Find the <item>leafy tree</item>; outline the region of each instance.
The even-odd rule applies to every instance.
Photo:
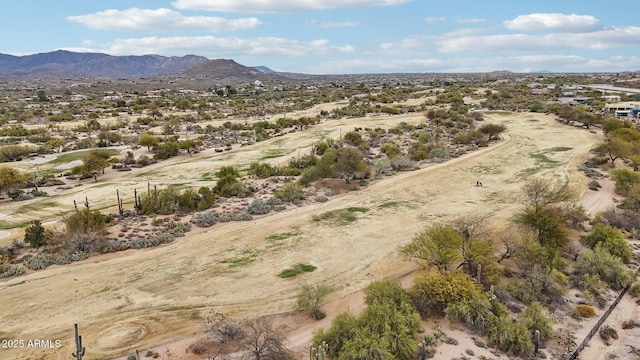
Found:
[[[137,141],[137,145],[144,146],[146,146],[148,151],[150,151],[152,147],[154,147],[160,144],[160,138],[157,136],[150,133],[142,133]]]
[[[25,230],[24,241],[29,243],[32,248],[37,248],[44,245],[45,239],[45,229],[39,220],[33,220],[29,226]]]
[[[462,235],[459,245],[459,251],[462,258],[462,263],[457,267],[463,267],[467,273],[475,272],[479,264],[483,265],[485,270],[487,270],[487,265],[494,262],[492,238],[491,230],[489,228],[486,216],[475,214],[467,214],[456,217],[452,222],[452,226],[456,231]]]
[[[83,164],[72,168],[71,172],[74,174],[80,174],[84,176],[88,176],[93,177],[95,182],[97,182],[99,175],[104,172],[104,170],[108,165],[110,163],[109,159],[110,157],[109,153],[97,150],[94,150],[82,158]]]
[[[62,152],[63,149],[66,144],[67,143],[65,139],[61,138],[52,138],[46,142],[47,146],[55,152]]]
[[[618,137],[613,136],[609,136],[605,142],[599,145],[593,150],[597,155],[604,156],[608,156],[613,164],[617,158],[626,158],[632,155],[634,146],[633,143]]]
[[[335,166],[335,173],[342,178],[348,183],[357,176],[364,177],[369,171],[369,166],[364,162],[362,153],[356,147],[345,147],[340,149]]]
[[[19,170],[6,166],[0,166],[0,191],[6,191],[7,195],[18,186],[26,181],[26,175],[22,174]]]
[[[308,285],[304,285],[300,288],[296,297],[297,299],[296,303],[297,309],[307,311],[313,319],[319,320],[325,317],[326,315],[320,308],[320,304],[323,300],[331,291],[331,287],[326,285],[319,284],[315,286]]]
[[[483,125],[478,128],[479,129],[477,130],[486,135],[488,135],[488,140],[490,141],[497,136],[506,130],[506,126],[501,124],[497,124],[489,123]]]
[[[315,332],[314,334],[312,343],[317,346],[324,341],[328,344],[328,353],[332,359],[337,359],[341,352],[345,344],[354,339],[357,335],[359,326],[357,317],[348,312],[344,312],[336,316],[331,323],[330,327],[326,330],[322,328]]]
[[[561,206],[564,202],[574,199],[575,194],[569,187],[567,183],[559,184],[553,184],[547,180],[539,178],[533,178],[525,183],[523,187],[524,198],[523,200],[524,206],[522,210],[514,216],[514,222],[523,228],[532,231],[540,244],[550,249],[555,250],[565,245],[568,241],[569,230],[567,217],[566,208]]]
[[[179,143],[179,148],[182,149],[186,150],[190,157],[192,156],[192,152],[195,150],[199,147],[203,145],[202,141],[198,139],[194,139],[196,140],[186,140]]]
[[[590,232],[582,238],[582,242],[593,250],[596,246],[600,246],[611,254],[620,258],[624,263],[628,263],[632,260],[633,251],[632,246],[627,242],[623,233],[619,230],[607,224],[599,222],[595,224]]]
[[[428,226],[413,237],[412,241],[400,248],[400,253],[408,258],[417,260],[427,267],[435,266],[441,272],[447,271],[454,262],[460,261],[461,256],[458,250],[462,243],[462,235],[458,232],[450,225],[442,223],[435,223]]]

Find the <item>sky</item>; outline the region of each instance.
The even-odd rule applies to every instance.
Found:
[[[549,71],[556,72],[612,72],[640,70],[640,21],[637,15],[637,0],[438,0],[114,0],[24,0],[20,1],[3,1],[0,13],[0,30],[4,35],[0,45],[0,53],[20,56],[57,50],[106,53],[112,55],[135,55],[156,54],[166,56],[200,55],[212,59],[231,59],[245,66],[266,66],[274,70],[313,74],[484,72],[505,70],[515,72]]]

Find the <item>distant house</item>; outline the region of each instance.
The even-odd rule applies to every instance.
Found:
[[[74,94],[69,98],[73,101],[79,101],[86,100],[89,98],[85,95],[78,94]]]

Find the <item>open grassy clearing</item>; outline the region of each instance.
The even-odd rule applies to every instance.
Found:
[[[595,134],[557,124],[552,117],[539,114],[490,115],[489,121],[508,123],[505,140],[496,145],[449,161],[384,179],[360,190],[332,198],[326,203],[300,207],[241,223],[228,223],[192,234],[161,247],[95,257],[65,266],[53,266],[47,270],[0,282],[0,303],[13,305],[3,313],[3,332],[7,337],[67,339],[60,350],[47,350],[48,358],[68,358],[72,347],[73,323],[80,323],[84,344],[96,358],[110,358],[138,347],[143,348],[199,332],[199,323],[191,309],[211,308],[241,318],[281,313],[293,310],[296,290],[300,284],[326,283],[337,289],[330,298],[337,298],[361,289],[374,279],[391,278],[415,270],[416,264],[398,258],[397,246],[406,242],[429,221],[446,219],[467,212],[490,214],[491,221],[499,223],[510,217],[518,206],[523,170],[536,168],[535,176],[569,180],[577,189],[584,190],[585,179],[575,170],[596,141]],[[164,165],[152,165],[157,177],[153,184],[185,183],[176,171],[200,184],[204,173],[216,171],[210,162],[193,157],[184,165],[177,158]],[[146,191],[146,182],[138,182],[133,173],[99,181],[112,183],[114,187],[93,187],[88,183],[81,187],[93,204],[115,206],[115,187],[126,199],[134,190]],[[357,126],[390,126],[398,121],[418,122],[421,115],[367,118],[333,121],[320,125],[333,136]],[[295,236],[296,246],[264,252],[269,235],[291,233],[296,227],[302,230]],[[258,144],[232,151],[235,156],[233,164],[250,164],[270,144]],[[324,214],[355,215],[357,219],[344,228],[310,220]],[[296,264],[313,264],[315,271],[285,279],[279,278],[280,271]],[[310,141],[296,133],[283,136],[283,148],[308,149]],[[3,358],[14,359],[37,356],[37,350],[3,351]],[[551,167],[536,167],[536,160],[531,154],[543,153],[558,163]],[[79,193],[57,197],[57,203],[72,203],[71,199],[84,200]],[[553,147],[566,147],[572,150],[543,152]],[[476,179],[483,182],[483,188],[475,187]],[[478,174],[479,167],[492,171]],[[528,121],[533,115],[537,122]]]

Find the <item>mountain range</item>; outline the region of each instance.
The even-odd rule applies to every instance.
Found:
[[[179,57],[168,57],[157,55],[127,56],[116,56],[100,53],[80,53],[62,50],[22,56],[17,56],[0,53],[0,78],[16,80],[36,79],[85,78],[104,78],[127,79],[153,77],[175,74],[181,76],[194,76],[218,79],[232,77],[240,78],[244,80],[275,76],[277,73],[265,67],[254,68],[241,65],[232,60],[210,60],[202,56],[190,55]]]

